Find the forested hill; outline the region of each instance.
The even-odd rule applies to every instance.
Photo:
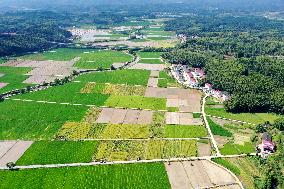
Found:
[[[270,20],[262,17],[248,16],[230,16],[222,14],[209,14],[204,12],[197,15],[189,17],[178,18],[167,23],[166,29],[180,33],[186,34],[188,38],[187,42],[181,45],[172,52],[162,55],[172,63],[176,64],[180,63],[195,67],[204,67],[207,73],[206,82],[213,84],[214,88],[231,93],[232,98],[226,103],[227,110],[234,112],[274,112],[284,114],[284,41],[284,21]]]

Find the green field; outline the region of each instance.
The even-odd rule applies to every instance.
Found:
[[[181,87],[181,86],[175,79],[170,76],[164,71],[160,71],[159,75],[158,86],[159,87],[163,88],[172,87]]]
[[[18,165],[22,165],[55,164],[73,163],[88,162],[92,161],[93,154],[95,154],[97,148],[98,142],[92,141],[79,142],[71,141],[40,141],[34,143],[16,163]]]
[[[166,99],[159,98],[155,98],[138,96],[119,96],[111,95],[107,100],[105,104],[106,106],[113,107],[133,108],[143,109],[160,110],[166,110]]]
[[[84,115],[88,108],[81,106],[70,106],[54,104],[47,104],[31,102],[24,102],[8,100],[0,103],[0,140],[27,139],[50,139],[66,121],[78,121],[82,119]]]
[[[31,86],[30,84],[26,84],[22,83],[25,79],[26,80],[29,76],[24,75],[32,70],[32,68],[28,68],[4,67],[0,67],[0,73],[5,74],[4,76],[0,77],[0,83],[7,83],[9,84],[5,87],[0,89],[0,94],[3,93],[16,89],[20,89],[25,87],[27,86]]]
[[[64,48],[58,48],[60,49],[55,49],[42,53],[27,55],[19,58],[31,60],[36,60],[40,61],[45,60],[64,61],[68,61],[74,59],[75,57],[79,57],[83,55],[84,52],[88,52],[95,51],[92,49],[82,49]]]
[[[143,58],[160,58],[161,56],[164,52],[143,52],[141,51],[137,53],[139,57],[140,56],[143,60]]]
[[[205,127],[203,126],[191,126],[173,125],[168,125],[166,126],[165,127],[165,136],[168,138],[194,138],[207,137],[207,131]]]
[[[33,93],[28,93],[14,97],[15,98],[21,99],[25,99],[41,101],[45,101],[63,103],[71,103],[76,104],[93,105],[100,106],[104,105],[105,102],[109,96],[109,95],[97,93],[82,93],[80,92],[83,87],[84,89],[85,83],[68,83],[64,85],[52,87],[45,90],[38,91]],[[96,92],[101,92],[99,91],[93,91]]]
[[[142,59],[137,63],[151,64],[164,64],[164,62],[163,62],[159,59]]]
[[[127,62],[132,60],[132,56],[129,55],[122,52],[114,51],[96,51],[86,54],[82,54],[81,58],[75,65],[75,67],[86,69],[90,69],[105,68],[103,69],[111,68],[111,65],[114,63],[120,63]]]
[[[107,72],[102,72],[87,74],[79,76],[75,81],[88,82],[106,83],[119,84],[136,85],[140,85],[147,86],[148,80],[150,76],[150,71],[142,70],[115,70],[117,71]]]
[[[215,135],[223,136],[228,137],[232,137],[233,134],[228,130],[212,121],[208,116],[207,119],[207,120],[211,130],[214,136]]]
[[[14,171],[0,171],[0,188],[9,188],[13,189],[22,188],[36,189],[41,188],[45,189],[56,188],[64,188],[68,189],[73,188],[87,188],[108,189],[112,188],[114,189],[118,188],[133,189],[133,188],[140,189],[148,188],[151,189],[169,189],[170,186],[165,168],[162,163],[151,163],[147,164],[114,165],[91,166],[81,167],[74,167],[42,169],[33,169]]]
[[[243,121],[256,124],[260,124],[266,122],[264,121],[274,122],[279,116],[275,114],[267,113],[245,113],[235,114],[227,112],[222,108],[213,108],[207,107],[205,108],[206,114],[211,115],[227,118],[232,119]]]
[[[100,161],[101,159],[105,159],[109,161],[130,160],[136,160],[137,158],[146,159],[159,159],[163,158],[164,159],[170,158],[192,157],[197,155],[197,149],[195,140],[162,140],[156,139],[158,140],[140,141],[107,141],[103,142],[99,145],[97,153],[95,157],[96,161]]]
[[[220,149],[221,154],[224,155],[228,155],[245,154],[253,153],[255,152],[255,148],[253,144],[249,142],[245,142],[244,145],[229,143],[225,144],[223,148]]]

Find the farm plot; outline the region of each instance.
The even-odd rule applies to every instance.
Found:
[[[158,64],[164,64],[164,63],[161,59],[157,58],[151,59],[152,58],[149,58],[145,59],[139,59],[141,60],[137,63],[146,64],[155,64],[153,65]]]
[[[207,131],[205,127],[203,126],[184,125],[166,125],[165,128],[165,136],[168,138],[196,138],[207,137]]]
[[[139,57],[140,56],[143,60],[143,58],[160,58],[163,53],[164,52],[141,52],[143,51],[137,53]]]
[[[76,67],[84,69],[92,69],[103,68],[105,69],[110,68],[113,63],[118,63],[131,61],[132,60],[132,56],[127,54],[123,52],[113,51],[95,51],[97,52],[93,52],[86,54],[84,54],[80,57],[82,58],[75,64],[75,68]]]
[[[118,85],[110,84],[106,84],[106,85],[102,93],[105,94],[117,95],[126,96],[144,96],[146,88],[147,87],[139,86],[135,86],[121,85],[123,84]]]
[[[20,57],[17,58],[20,59],[28,60],[41,61],[48,60],[59,61],[69,61],[77,57],[79,57],[85,52],[91,52],[95,50],[91,49],[85,49],[67,48],[57,48],[59,49],[55,49],[41,53],[33,54]]]
[[[83,83],[67,83],[67,84],[60,86],[51,87],[45,90],[38,91],[33,93],[28,93],[24,94],[14,97],[14,99],[25,99],[37,101],[45,101],[61,103],[69,103],[78,104],[91,105],[102,106],[110,95],[100,94],[99,88],[97,88],[97,91],[93,90],[98,93],[82,93],[79,91],[84,88],[85,84]]]
[[[150,87],[158,87],[158,78],[149,78],[147,86]],[[145,92],[144,93],[145,95]]]
[[[0,188],[19,188],[19,186],[32,189],[42,188],[46,189],[51,188],[82,188],[82,186],[89,188],[98,188],[102,189],[117,188],[125,188],[127,189],[138,188],[161,189],[170,188],[170,186],[164,166],[162,163],[151,163],[147,164],[111,165],[76,167],[55,168],[45,169],[34,169],[14,171],[0,171]]]
[[[87,107],[79,106],[81,107],[59,105],[57,104],[46,104],[29,102],[11,101],[5,101],[0,104],[0,140],[9,139],[47,139],[51,138],[66,121],[79,121],[84,115],[87,110]]]
[[[251,141],[250,139],[253,133],[253,130],[249,127],[253,127],[251,126],[243,125],[225,124],[222,126],[213,121],[209,118],[207,118],[209,125],[214,136],[217,142],[221,152],[224,155],[244,154],[248,153],[252,153],[255,151],[254,146]]]
[[[165,69],[167,67],[163,64],[152,64],[142,63],[138,63],[129,68],[130,69],[138,70],[142,70],[157,71],[161,71]]]
[[[13,162],[15,163],[25,152],[32,144],[34,142],[30,141],[4,141],[0,142],[0,167],[2,167],[6,166],[7,163]]]
[[[4,93],[9,91],[11,90],[24,88],[25,87],[29,85],[27,84],[21,83],[24,81],[29,77],[23,74],[25,74],[30,71],[31,71],[31,68],[22,68],[8,67],[4,67],[0,66],[0,72],[2,76],[0,78],[0,83],[5,83],[0,86],[3,88],[0,87],[0,93]],[[5,84],[5,87],[4,85]]]
[[[85,162],[91,162],[93,154],[96,153],[98,142],[94,141],[39,141],[34,143],[16,163],[19,165],[32,165],[55,164],[74,163]]]
[[[156,139],[158,140],[140,141],[118,141],[114,142],[110,141],[103,142],[99,145],[97,154],[93,157],[96,161],[100,161],[102,158],[108,161],[129,160],[135,160],[139,158],[142,159],[162,159],[184,157],[189,157],[196,156],[197,153],[196,142],[195,140],[162,140]]]
[[[153,112],[151,111],[140,110],[122,109],[107,108],[103,108],[102,111],[98,117],[97,121],[95,122],[99,123],[103,123],[122,124],[151,124],[153,115]]]
[[[256,124],[260,124],[266,122],[264,121],[268,121],[272,123],[278,118],[279,118],[279,115],[274,114],[270,113],[245,113],[235,114],[227,112],[226,112],[224,108],[213,108],[206,106],[205,110],[207,115],[212,115],[227,118],[235,120],[238,120],[250,123]]]
[[[166,115],[166,124],[172,125],[170,124],[177,125],[203,125],[202,119],[198,118],[193,118],[193,114],[189,113],[171,112],[167,112]]]
[[[169,164],[164,163],[167,171],[171,186],[174,189],[198,188],[207,188],[216,187],[224,185],[236,185],[236,189],[240,189],[240,187],[237,183],[236,179],[228,172],[224,169],[216,165],[209,161],[205,160],[199,161],[176,162]]]
[[[159,74],[158,87],[165,88],[171,87],[182,88],[182,86],[173,78],[168,75],[165,71],[161,71]]]
[[[117,71],[109,72],[102,72],[87,74],[79,76],[76,80],[76,81],[87,82],[106,83],[119,84],[136,85],[140,85],[145,86],[147,85],[150,74],[150,72],[149,71],[137,70],[115,70]]]
[[[113,107],[134,108],[141,109],[160,110],[166,110],[166,100],[161,98],[142,97],[140,96],[119,96],[111,95],[107,100],[105,104],[105,105],[109,107]]]

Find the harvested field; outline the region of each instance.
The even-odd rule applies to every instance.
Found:
[[[151,71],[150,76],[150,77],[154,77],[158,78],[159,77],[159,73],[161,72],[158,71]]]
[[[81,93],[85,93],[90,94],[88,93],[93,93],[94,89],[95,88],[97,84],[95,83],[88,83],[84,86],[85,87],[81,89],[80,92]]]
[[[221,185],[233,184],[237,184],[237,182],[233,176],[228,172],[222,168],[206,160],[202,160],[200,161],[177,162],[173,162],[170,164],[165,163],[165,165],[169,178],[171,185],[172,189],[179,189],[198,188],[202,188],[217,187]]]
[[[1,83],[0,81],[0,89],[3,88],[9,84],[7,83]]]
[[[136,86],[122,85],[116,84],[117,85],[111,84],[106,84],[106,85],[102,93],[105,94],[119,95],[126,96],[144,96],[146,88],[142,86]]]
[[[144,70],[157,71],[161,71],[165,69],[166,68],[164,64],[148,64],[138,63],[129,68],[130,69],[140,69]]]
[[[167,112],[166,115],[166,124],[172,125],[170,124],[177,125],[203,125],[203,123],[201,119],[197,118],[193,118],[193,114],[191,113],[184,113],[178,112],[180,113],[174,112]]]
[[[151,124],[152,122],[153,116],[153,112],[151,111],[140,110],[122,109],[107,108],[103,108],[103,109],[98,118],[96,122],[99,123],[103,123],[122,124]]]
[[[148,85],[146,86],[151,87],[158,87],[158,78],[149,78],[148,83]],[[145,93],[144,92],[144,94],[145,94]]]
[[[199,142],[197,144],[198,152],[198,156],[202,157],[205,156],[210,156],[211,154],[211,147],[209,142],[208,144]]]
[[[92,127],[93,126],[89,123],[85,122],[66,122],[59,131],[56,135],[56,138],[65,139],[83,139],[87,138],[88,134],[90,131]]]
[[[32,144],[34,142],[30,141],[2,141],[4,142],[0,142],[0,167],[6,166],[6,164],[10,162],[14,162],[15,163],[25,152]]]

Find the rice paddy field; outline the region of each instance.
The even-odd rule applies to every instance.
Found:
[[[50,164],[60,164],[69,163],[88,162],[92,161],[93,154],[95,154],[97,149],[98,142],[94,141],[39,141],[34,143],[16,163],[19,165],[27,165]]]
[[[96,51],[94,52],[86,53],[81,55],[81,59],[75,64],[75,67],[86,69],[96,69],[100,68],[107,69],[112,67],[110,66],[114,63],[124,63],[132,60],[132,56],[127,54],[123,52],[115,51]]]
[[[141,52],[143,51],[137,53],[139,57],[140,56],[143,60],[143,58],[160,58],[163,53],[164,52]]]
[[[76,77],[76,81],[87,82],[108,83],[117,84],[138,85],[147,86],[148,80],[150,75],[150,71],[142,70],[115,70],[117,71],[107,72],[101,72],[88,74],[82,75],[77,78]]]
[[[73,59],[76,57],[81,57],[84,53],[85,52],[92,52],[95,50],[91,49],[84,49],[66,48],[57,48],[59,49],[55,49],[41,53],[33,54],[20,57],[18,58],[22,59],[33,60],[41,61],[45,60],[64,61],[68,61]]]
[[[137,63],[151,64],[163,64],[165,63],[160,60],[162,59],[142,59]]]
[[[0,171],[0,188],[17,188],[22,187],[31,189],[44,188],[48,189],[49,188],[98,188],[102,189],[117,188],[123,188],[130,189],[135,188],[140,189],[146,188],[161,189],[170,188],[170,186],[165,168],[162,163],[151,163],[147,164],[114,165],[93,166],[79,167],[54,168],[46,169],[34,169],[14,171]]]
[[[36,103],[15,101],[10,101],[8,100],[0,103],[0,140],[28,139],[51,139],[53,136],[66,121],[80,121],[83,117],[88,108],[83,106],[79,107],[63,105],[51,104]]]
[[[4,75],[1,77],[0,78],[0,83],[7,83],[6,87],[0,88],[0,94],[3,93],[16,89],[20,89],[23,88],[27,86],[31,86],[32,85],[21,83],[25,80],[30,76],[23,75],[25,74],[32,70],[31,68],[25,68],[7,67],[0,67],[0,73]]]

